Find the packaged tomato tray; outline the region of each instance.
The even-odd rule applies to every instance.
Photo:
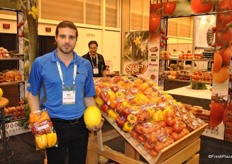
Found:
[[[36,150],[45,149],[48,147],[58,146],[57,135],[54,129],[49,115],[47,111],[45,109],[34,113],[30,113],[30,120],[31,130],[34,135],[35,138]]]

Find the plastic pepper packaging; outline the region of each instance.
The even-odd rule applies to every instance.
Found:
[[[57,135],[53,127],[53,125],[50,119],[50,117],[47,111],[45,110],[41,110],[39,111],[34,113],[30,113],[30,122],[31,130],[34,135],[35,138],[36,150],[45,149],[48,147],[58,146],[56,145],[58,145],[57,136]]]

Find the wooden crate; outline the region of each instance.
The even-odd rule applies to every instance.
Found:
[[[108,133],[103,135],[101,131],[97,132],[97,136],[90,138],[88,150],[87,164],[97,164],[98,159],[98,155],[100,155],[113,160],[119,163],[124,164],[129,164],[133,163],[138,164],[145,163],[139,160],[141,155],[149,164],[156,164],[163,163],[161,164],[170,163],[181,163],[185,162],[189,163],[194,162],[194,164],[199,162],[199,154],[196,153],[200,150],[200,136],[203,132],[207,126],[207,124],[195,130],[184,137],[165,148],[161,150],[158,156],[154,158],[150,154],[146,149],[144,149],[143,145],[131,136],[130,133],[126,133],[119,128],[115,122],[115,121],[108,117],[106,114],[102,113],[105,119],[113,126],[116,131],[106,132]],[[114,151],[102,143],[106,141],[118,137],[118,135],[123,136],[126,141],[125,148],[125,154],[115,151]]]

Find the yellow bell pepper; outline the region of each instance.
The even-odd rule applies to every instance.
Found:
[[[132,114],[129,114],[127,117],[127,121],[131,123],[132,124],[133,124],[137,123],[137,119],[138,120],[136,115]]]
[[[47,145],[50,147],[55,146],[57,142],[57,134],[54,132],[50,133],[47,133]]]
[[[153,120],[157,122],[160,121],[164,120],[164,114],[162,110],[159,110],[155,112],[152,118]]]
[[[95,101],[98,106],[102,106],[104,103],[102,99],[101,98],[97,96],[95,99]]]
[[[116,120],[116,118],[120,115],[112,109],[109,109],[108,111],[108,115],[111,119]]]
[[[156,111],[152,108],[147,108],[148,113],[149,111],[150,117],[151,118],[152,118],[155,112]]]
[[[36,135],[35,138],[36,144],[39,149],[45,149],[47,146],[47,135],[45,134],[41,134],[43,135]]]
[[[122,130],[126,132],[128,132],[132,131],[133,127],[133,125],[129,122],[128,121],[124,123],[126,124],[123,125],[123,129]]]

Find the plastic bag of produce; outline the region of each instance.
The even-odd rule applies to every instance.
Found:
[[[51,121],[50,116],[49,116],[47,111],[45,110],[41,110],[39,111],[34,113],[30,113],[30,124],[31,130],[35,138],[36,150],[45,149],[49,147],[51,147],[58,146],[57,135],[54,129],[53,124]]]

